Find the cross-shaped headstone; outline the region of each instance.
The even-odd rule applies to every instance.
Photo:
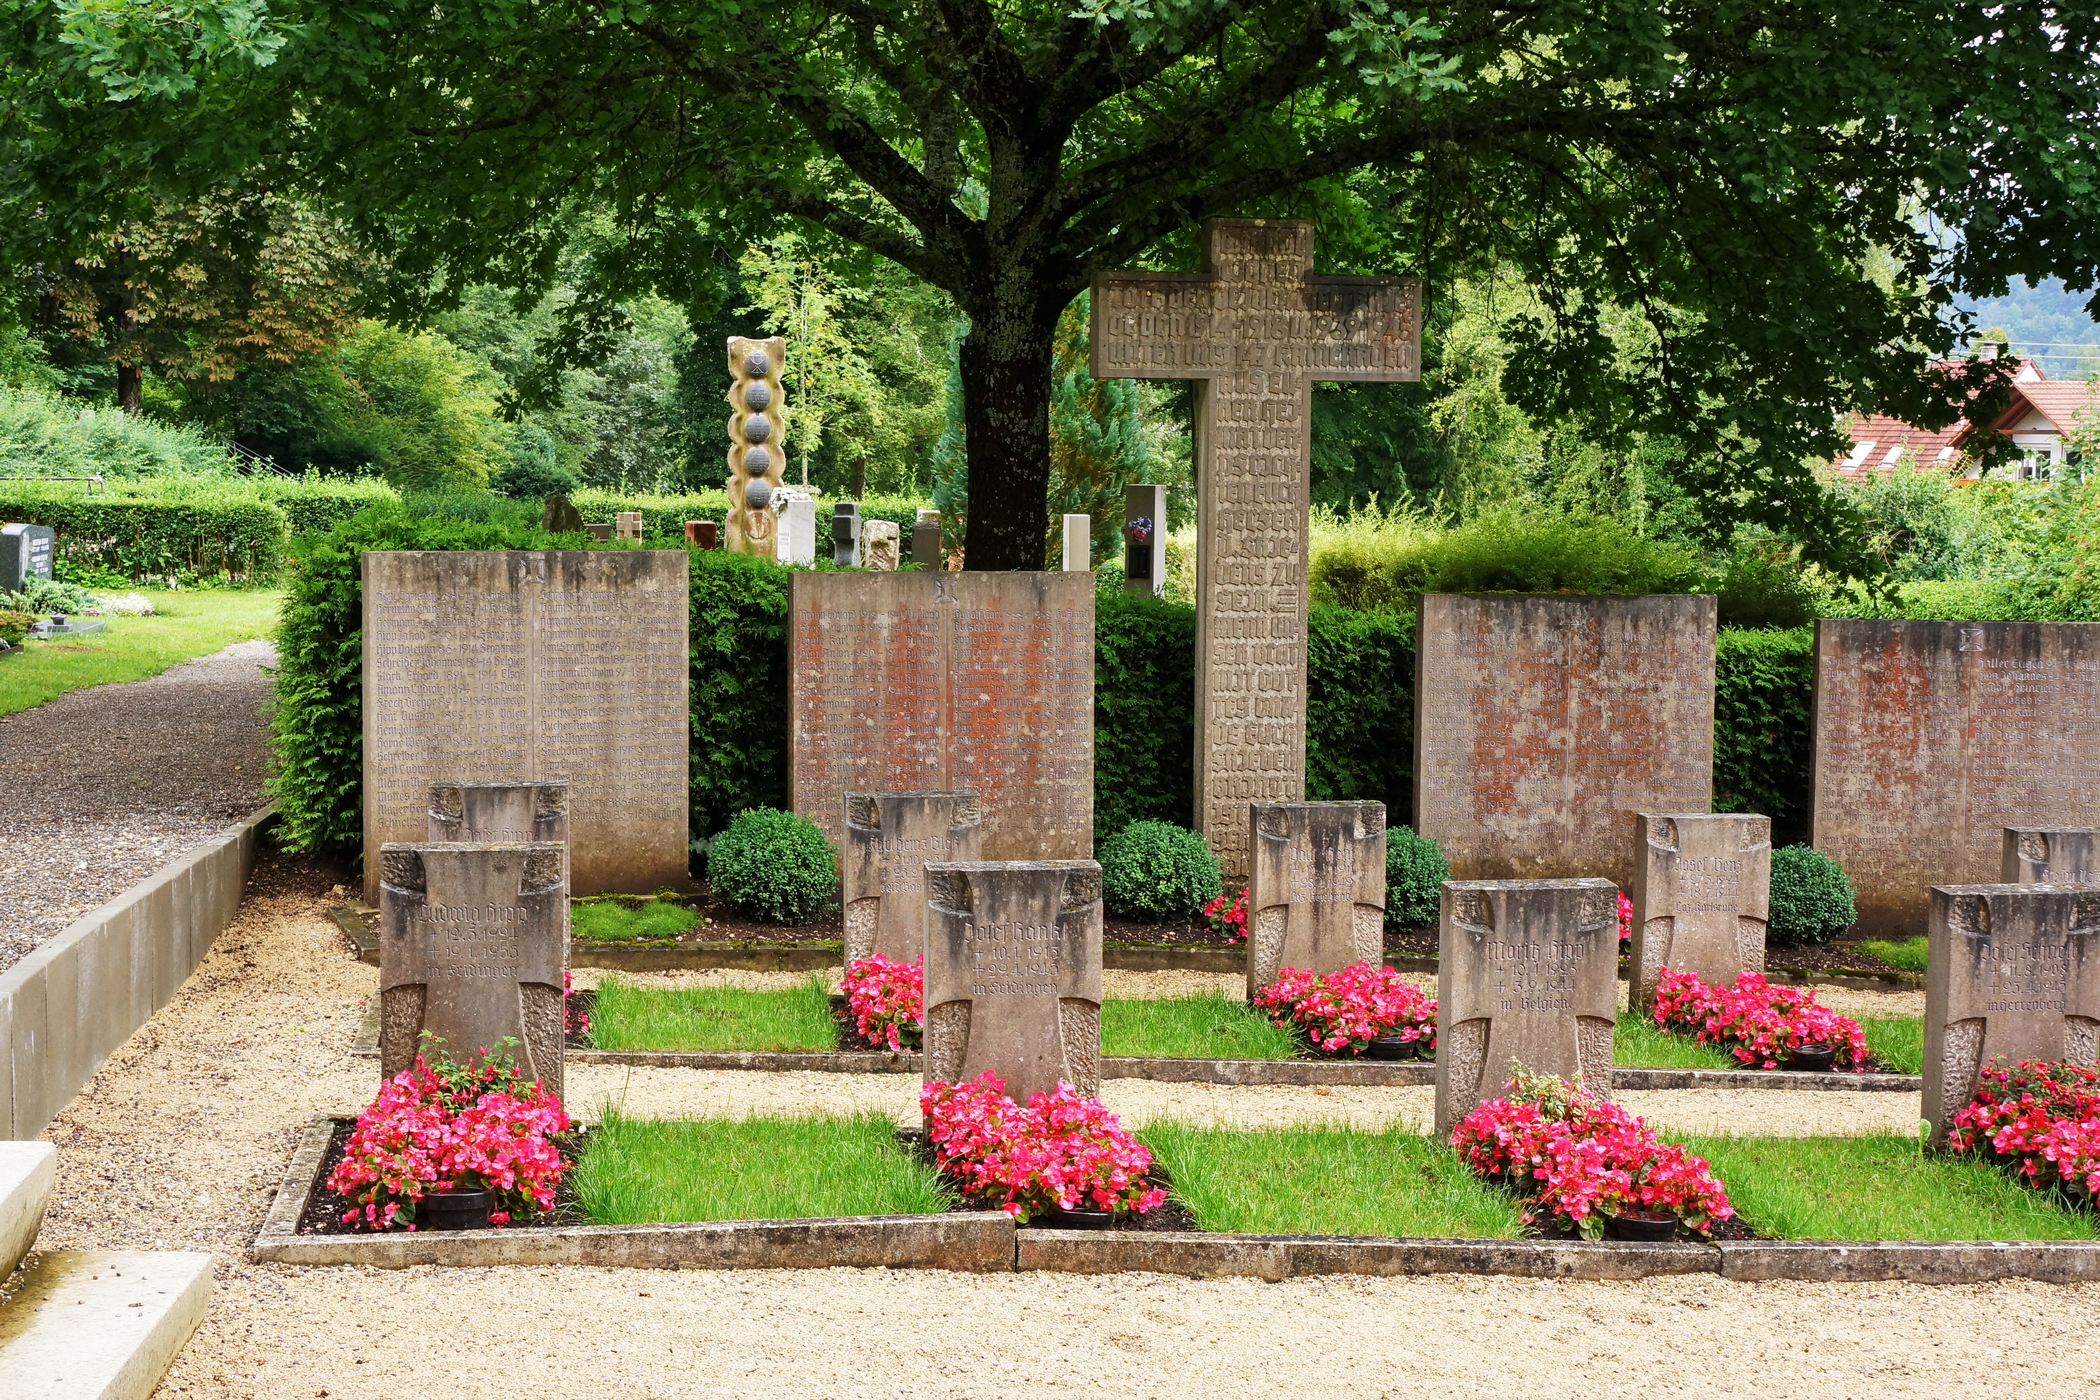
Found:
[[[1092,288],[1092,376],[1196,380],[1195,454],[1198,495],[1196,751],[1196,820],[1232,879],[1249,870],[1248,803],[1303,799],[1311,385],[1316,381],[1415,381],[1420,375],[1421,282],[1415,279],[1313,275],[1313,226],[1304,221],[1228,219],[1206,223],[1204,273],[1120,272],[1097,274]]]

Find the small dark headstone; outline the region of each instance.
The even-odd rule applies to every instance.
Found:
[[[545,499],[543,514],[543,528],[551,533],[576,533],[584,530],[584,522],[580,513],[565,495],[558,494]]]
[[[859,553],[861,526],[858,502],[842,501],[834,505],[831,537],[834,553],[834,564],[838,567],[857,567],[860,563]]]
[[[31,524],[11,523],[0,527],[0,592],[21,592],[30,578],[50,579],[53,575],[54,533],[49,527]]]
[[[695,545],[704,550],[717,549],[718,527],[717,522],[706,520],[685,521],[685,536],[688,544]]]
[[[587,523],[584,527],[592,539],[600,541],[611,540],[614,536],[615,525],[611,523]]]

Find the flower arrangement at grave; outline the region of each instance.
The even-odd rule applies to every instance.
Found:
[[[907,963],[876,955],[848,963],[841,984],[857,1033],[869,1043],[886,1046],[891,1052],[919,1049],[923,1032],[923,959]]]
[[[552,1139],[574,1127],[561,1104],[538,1080],[527,1081],[508,1055],[496,1055],[462,1067],[440,1052],[433,1066],[426,1053],[437,1043],[428,1036],[412,1067],[391,1078],[356,1121],[341,1158],[327,1177],[327,1186],[351,1202],[343,1222],[377,1231],[398,1227],[414,1231],[417,1205],[430,1191],[486,1189],[495,1197],[490,1222],[500,1227],[521,1214],[553,1207],[557,1183],[570,1166]]]
[[[1607,1214],[1675,1215],[1682,1226],[1702,1235],[1734,1214],[1723,1186],[1707,1162],[1678,1143],[1663,1143],[1645,1121],[1583,1087],[1551,1075],[1533,1075],[1514,1065],[1505,1096],[1481,1104],[1453,1128],[1450,1141],[1470,1171],[1508,1187],[1525,1202],[1521,1219],[1549,1230],[1599,1238]]]
[[[2078,1195],[2100,1194],[2100,1068],[2072,1063],[2025,1061],[2009,1064],[1999,1058],[1980,1070],[1978,1087],[1970,1102],[1955,1114],[1948,1135],[1948,1146],[1955,1151],[1987,1154],[2032,1187],[2063,1189]]]
[[[1147,543],[1155,525],[1150,517],[1138,516],[1126,521],[1126,531],[1134,541],[1140,544]]]
[[[1363,1053],[1374,1038],[1390,1036],[1419,1043],[1423,1050],[1435,1050],[1437,1001],[1389,966],[1375,969],[1365,960],[1321,977],[1308,970],[1282,967],[1276,980],[1256,994],[1253,1004],[1278,1026],[1302,1034],[1315,1048],[1332,1053]]]
[[[1617,912],[1619,932],[1619,944],[1621,952],[1625,952],[1631,945],[1633,905],[1630,899],[1622,889],[1617,896]]]
[[[1660,1028],[1691,1036],[1696,1043],[1721,1046],[1744,1065],[1775,1070],[1800,1046],[1829,1045],[1835,1050],[1834,1068],[1865,1073],[1872,1065],[1861,1024],[1818,1004],[1813,989],[1771,985],[1761,973],[1745,971],[1728,987],[1708,985],[1695,975],[1663,969],[1660,973],[1652,1014]]]
[[[1153,1157],[1097,1099],[1083,1097],[1062,1081],[1053,1093],[1032,1093],[1027,1106],[1018,1105],[1004,1093],[1005,1082],[988,1070],[967,1084],[932,1081],[921,1090],[921,1108],[937,1167],[966,1197],[1005,1209],[1020,1225],[1053,1209],[1101,1209],[1120,1215],[1150,1211],[1165,1201],[1165,1191],[1146,1183]]]
[[[573,997],[573,973],[565,967],[563,975],[563,1031],[565,1038],[579,1037],[588,1033],[591,1023],[591,1015],[575,1004]]]
[[[1236,896],[1228,897],[1222,894],[1208,902],[1204,907],[1203,914],[1212,933],[1225,936],[1236,943],[1247,938],[1247,916],[1248,886],[1243,886]]]

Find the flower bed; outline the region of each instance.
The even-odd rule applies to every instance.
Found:
[[[1681,1228],[1703,1235],[1734,1215],[1724,1189],[1706,1162],[1679,1144],[1664,1144],[1642,1119],[1582,1088],[1553,1076],[1532,1076],[1519,1069],[1506,1096],[1483,1103],[1454,1128],[1450,1141],[1468,1167],[1482,1177],[1505,1184],[1524,1202],[1523,1220],[1549,1233],[1578,1233],[1591,1239],[1603,1234],[1605,1214],[1675,1215]]]
[[[1695,975],[1662,969],[1653,1008],[1654,1022],[1665,1029],[1689,1035],[1698,1043],[1720,1046],[1746,1066],[1775,1070],[1802,1046],[1829,1045],[1835,1053],[1833,1068],[1864,1073],[1874,1068],[1860,1023],[1819,1005],[1812,989],[1771,985],[1761,973],[1745,971],[1728,987],[1707,985]]]
[[[842,980],[842,991],[847,1001],[847,1010],[859,1035],[869,1044],[896,1052],[920,1048],[923,1030],[923,959],[908,964],[876,955],[847,964]]]
[[[1322,978],[1305,969],[1281,968],[1277,980],[1256,994],[1253,1004],[1276,1024],[1302,1034],[1315,1048],[1331,1053],[1362,1054],[1374,1038],[1390,1036],[1417,1043],[1425,1053],[1435,1051],[1437,1001],[1389,967],[1375,969],[1367,962],[1359,962]]]
[[[1116,1214],[1145,1213],[1164,1203],[1167,1193],[1146,1181],[1153,1157],[1097,1099],[1084,1098],[1062,1082],[1053,1093],[1036,1092],[1023,1107],[1005,1095],[1003,1081],[988,1071],[966,1085],[934,1080],[922,1089],[921,1106],[937,1169],[971,1200],[1004,1209],[1021,1225],[1053,1209],[1102,1209]]]
[[[2100,1070],[2081,1064],[2022,1061],[2009,1065],[1999,1059],[1981,1070],[1978,1088],[1970,1103],[1956,1113],[1947,1140],[1955,1151],[1982,1153],[2013,1171],[2024,1183],[2039,1188],[2055,1188],[2089,1201],[2100,1189]]]

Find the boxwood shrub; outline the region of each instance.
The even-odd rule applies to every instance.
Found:
[[[771,808],[755,808],[740,813],[710,843],[707,853],[707,873],[713,892],[745,915],[780,924],[805,924],[837,901],[837,852],[814,822],[793,813]]]
[[[1219,863],[1200,834],[1164,821],[1146,820],[1135,822],[1100,845],[1097,854],[1102,873],[1106,911],[1119,917],[1157,922],[1197,917],[1207,903],[1222,894],[1222,878]]]
[[[1828,856],[1803,844],[1775,849],[1772,853],[1768,941],[1779,946],[1825,943],[1850,928],[1856,919],[1851,883],[1840,865]]]
[[[1409,931],[1437,923],[1440,913],[1440,883],[1450,877],[1450,867],[1437,842],[1420,836],[1407,826],[1393,826],[1387,830],[1385,927],[1398,931]]]

